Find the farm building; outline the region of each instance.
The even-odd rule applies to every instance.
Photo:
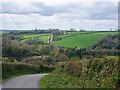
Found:
[[[53,36],[63,35],[66,34],[66,31],[57,29],[52,29],[51,34],[52,32]]]

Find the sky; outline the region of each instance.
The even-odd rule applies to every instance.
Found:
[[[5,0],[1,2],[0,9],[0,21],[2,21],[1,26],[0,24],[0,29],[16,30],[27,29],[28,29],[32,30],[36,28],[39,29],[60,28],[59,29],[69,30],[70,28],[74,28],[77,30],[83,29],[92,30],[104,30],[117,29],[118,27],[118,1],[116,0],[73,0],[34,0],[34,2],[31,0]]]

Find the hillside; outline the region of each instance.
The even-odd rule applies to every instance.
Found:
[[[73,61],[77,61],[75,63],[79,62],[83,64],[82,67],[85,68],[83,67],[87,68],[84,66],[84,62],[86,63],[85,65],[87,65],[87,60],[94,60],[90,62],[93,63],[95,59],[99,64],[99,59],[100,57],[100,61],[102,57],[111,56],[110,58],[113,56],[117,56],[119,47],[117,47],[118,43],[117,41],[118,39],[117,35],[113,35],[117,33],[115,32],[68,32],[68,34],[61,34],[54,37],[57,38],[53,40],[53,44],[45,43],[50,36],[50,33],[42,33],[38,34],[35,30],[35,33],[28,33],[27,35],[27,32],[17,33],[14,32],[8,33],[3,34],[2,41],[2,58],[3,64],[2,62],[3,68],[3,76],[5,77],[2,77],[3,80],[11,78],[13,76],[24,74],[39,73],[48,72],[52,72],[57,64],[57,63],[61,63],[63,67],[67,67],[64,69],[63,68],[64,72],[58,69],[62,66],[59,66],[58,64],[57,68],[54,73],[53,76],[47,76],[52,80],[56,80],[55,77],[59,80],[59,76],[64,79],[60,80],[60,84],[66,80],[68,84],[69,85],[64,87],[71,87],[68,82],[72,80],[68,79],[68,78],[69,77],[73,79],[74,83],[76,79],[75,80],[74,76],[69,76],[70,75],[65,73],[69,71],[73,69],[72,68],[69,70],[69,65],[68,67],[65,66],[67,65]],[[68,42],[71,47],[70,48],[61,46],[59,48],[56,44],[56,42],[62,42],[61,44],[67,45]],[[98,75],[95,73],[99,71],[96,70],[94,74],[90,72],[94,70],[90,70],[88,77],[92,75]],[[76,68],[75,68],[76,72],[79,72],[79,69],[76,70]],[[55,81],[51,82],[50,81],[51,84],[55,83]],[[78,77],[76,78],[81,79],[83,77]],[[72,74],[71,75],[75,74],[72,70]],[[80,75],[84,75],[85,74],[79,73]],[[80,47],[79,47],[75,45],[80,45]],[[85,83],[79,83],[83,85]],[[63,77],[64,75],[67,76],[67,77]],[[77,64],[75,64],[75,66],[76,67]],[[58,75],[58,76],[54,76],[54,75]],[[53,85],[53,87],[57,87],[55,86]],[[90,81],[93,82],[94,84],[94,81]],[[102,47],[104,46],[105,48]],[[110,47],[112,48],[107,48]],[[113,63],[115,62],[110,62]],[[55,72],[58,71],[57,73]],[[116,71],[115,74],[116,76]],[[76,87],[78,86],[73,86]],[[59,85],[59,81],[58,84]]]
[[[109,35],[107,36],[101,40],[97,42],[97,43],[92,46],[92,49],[97,50],[104,50],[104,49],[108,50],[113,49],[111,50],[115,49],[113,50],[118,50],[120,47],[118,44],[118,43],[120,39],[120,35]]]
[[[50,35],[51,34],[35,34],[27,35],[29,34],[26,34],[22,35],[22,39],[21,42],[25,42],[31,39],[37,38],[37,37],[43,41],[45,43],[47,43],[48,39],[49,41]]]
[[[69,48],[76,48],[74,47],[81,48],[88,48],[95,44],[95,43],[99,41],[108,35],[113,35],[118,33],[116,32],[86,32],[88,33],[82,32],[76,32],[78,33],[71,32],[73,33],[69,33],[68,35],[64,35],[57,37],[59,38],[56,42],[55,40],[55,45],[62,47]]]
[[[96,58],[86,59],[78,61],[74,61],[64,62],[59,63],[54,72],[45,77],[40,81],[40,85],[44,88],[117,88],[118,86],[118,79],[119,81],[118,72],[118,68],[117,70],[118,64],[118,57],[114,57],[110,56],[112,57]]]

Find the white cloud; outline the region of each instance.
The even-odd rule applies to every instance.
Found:
[[[62,3],[67,2],[76,2],[74,1],[79,2],[118,2],[120,0],[59,0],[59,1],[60,2]],[[35,1],[31,0],[5,0],[1,2],[46,2],[47,3],[58,2],[58,1],[58,0],[51,0],[53,1],[49,0],[33,0]]]
[[[11,0],[15,3],[10,4],[10,2],[11,1],[7,0],[2,2],[5,2],[3,3],[7,8],[10,14],[9,15],[5,12],[2,14],[0,14],[0,21],[3,20],[2,27],[0,27],[0,28],[9,29],[16,29],[20,28],[14,23],[18,23],[19,24],[21,28],[26,29],[45,28],[53,28],[68,29],[72,27],[73,27],[79,30],[79,29],[83,28],[88,29],[104,29],[117,28],[117,11],[116,13],[117,5],[117,0],[113,1],[114,0],[108,0],[112,3],[103,3],[109,1],[107,0],[103,0],[105,1],[101,3],[96,3],[95,0],[90,0],[88,4],[88,2],[84,3],[80,1],[82,0],[35,0],[34,3],[30,0],[29,1],[28,3],[28,0]],[[15,21],[14,21],[10,18],[12,17]],[[89,1],[87,0],[86,0],[84,1]],[[37,6],[36,3],[38,4]],[[38,3],[36,2],[40,2]],[[4,4],[5,3],[7,4]]]

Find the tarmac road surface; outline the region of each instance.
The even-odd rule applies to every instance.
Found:
[[[31,75],[27,75],[16,77],[3,83],[2,86],[2,88],[39,88],[39,80],[46,75],[48,74],[33,74]]]

